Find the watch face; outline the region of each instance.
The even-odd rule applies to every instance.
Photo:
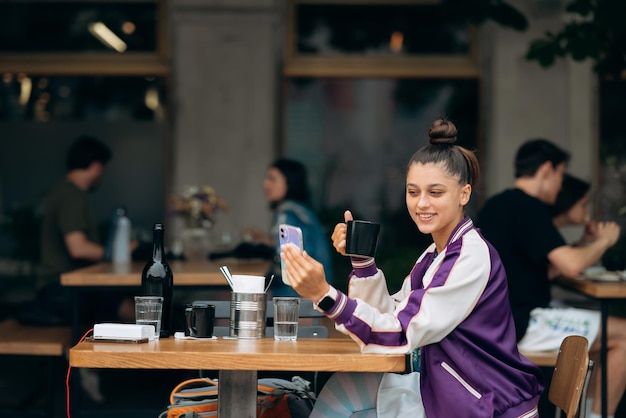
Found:
[[[335,299],[334,301],[330,296],[326,296],[320,301],[318,305],[322,310],[327,311],[331,309],[335,303]]]

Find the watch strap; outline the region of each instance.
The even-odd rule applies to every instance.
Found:
[[[324,311],[329,311],[334,306],[336,301],[338,297],[338,292],[334,287],[330,286],[329,290],[315,305],[320,309]]]

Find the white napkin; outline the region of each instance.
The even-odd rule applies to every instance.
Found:
[[[265,293],[265,276],[239,275],[232,275],[233,287],[233,291],[236,293]]]

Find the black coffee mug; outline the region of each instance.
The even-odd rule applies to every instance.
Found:
[[[347,221],[346,251],[346,255],[352,256],[369,257],[373,257],[375,256],[380,230],[380,224],[372,222],[359,220],[355,220],[351,221]]]
[[[211,338],[213,334],[215,318],[215,305],[199,303],[194,303],[187,306],[185,310],[186,327],[185,328],[185,335],[198,338]]]

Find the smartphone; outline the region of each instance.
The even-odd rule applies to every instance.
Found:
[[[303,239],[302,230],[298,227],[290,225],[285,224],[281,224],[279,227],[279,242],[281,246],[289,243],[294,245],[302,251],[304,250],[303,245]],[[287,285],[291,285],[290,284],[286,276],[284,262],[281,257],[281,274],[283,283]]]

